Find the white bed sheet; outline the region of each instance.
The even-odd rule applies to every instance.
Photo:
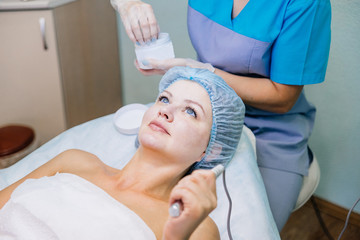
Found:
[[[233,239],[259,240],[257,239],[280,239],[279,234],[272,216],[269,206],[261,176],[256,163],[255,147],[255,139],[253,134],[248,128],[244,127],[243,133],[235,156],[226,169],[226,182],[232,201],[232,207],[230,225],[231,232]],[[92,153],[96,155],[107,164],[116,168],[122,168],[129,160],[135,151],[135,135],[124,135],[119,133],[115,128],[113,123],[114,113],[106,116],[90,121],[72,128],[64,132],[48,142],[20,161],[9,168],[0,170],[0,190],[16,181],[63,151],[71,148],[81,149]],[[215,221],[219,228],[221,239],[228,239],[227,222],[229,203],[224,190],[222,176],[217,178],[217,184],[218,206],[210,215]]]

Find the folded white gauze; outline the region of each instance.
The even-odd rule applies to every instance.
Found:
[[[102,189],[82,178],[76,175],[65,173],[61,173],[51,177],[44,177],[36,180],[32,179],[27,180],[15,190],[9,201],[0,211],[0,239],[25,239],[29,240],[50,239],[59,239],[63,240],[78,239],[95,240],[102,239],[113,240],[118,239],[151,240],[156,238],[152,231],[140,217],[131,210],[113,198]]]

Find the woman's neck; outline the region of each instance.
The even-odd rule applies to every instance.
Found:
[[[142,149],[137,151],[133,157],[129,162],[122,170],[116,178],[117,183],[116,186],[119,190],[128,190],[144,194],[157,199],[167,200],[173,188],[185,173],[187,169],[180,170],[182,168],[174,164],[170,164],[169,161],[162,156],[160,156],[153,152]]]
[[[248,0],[234,0],[233,3],[232,15],[232,19],[236,18],[243,9],[247,4],[250,1]]]

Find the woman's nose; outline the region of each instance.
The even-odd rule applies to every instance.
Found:
[[[172,122],[173,120],[173,114],[171,109],[172,108],[168,106],[164,106],[159,110],[159,114],[157,114],[161,117],[164,117],[167,121]]]

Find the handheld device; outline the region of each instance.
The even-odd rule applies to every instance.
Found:
[[[169,215],[172,217],[179,217],[181,213],[182,206],[180,201],[177,201],[171,205],[169,209]],[[211,169],[211,171],[213,171],[216,177],[217,178],[225,169],[226,168],[222,165],[220,164]]]

